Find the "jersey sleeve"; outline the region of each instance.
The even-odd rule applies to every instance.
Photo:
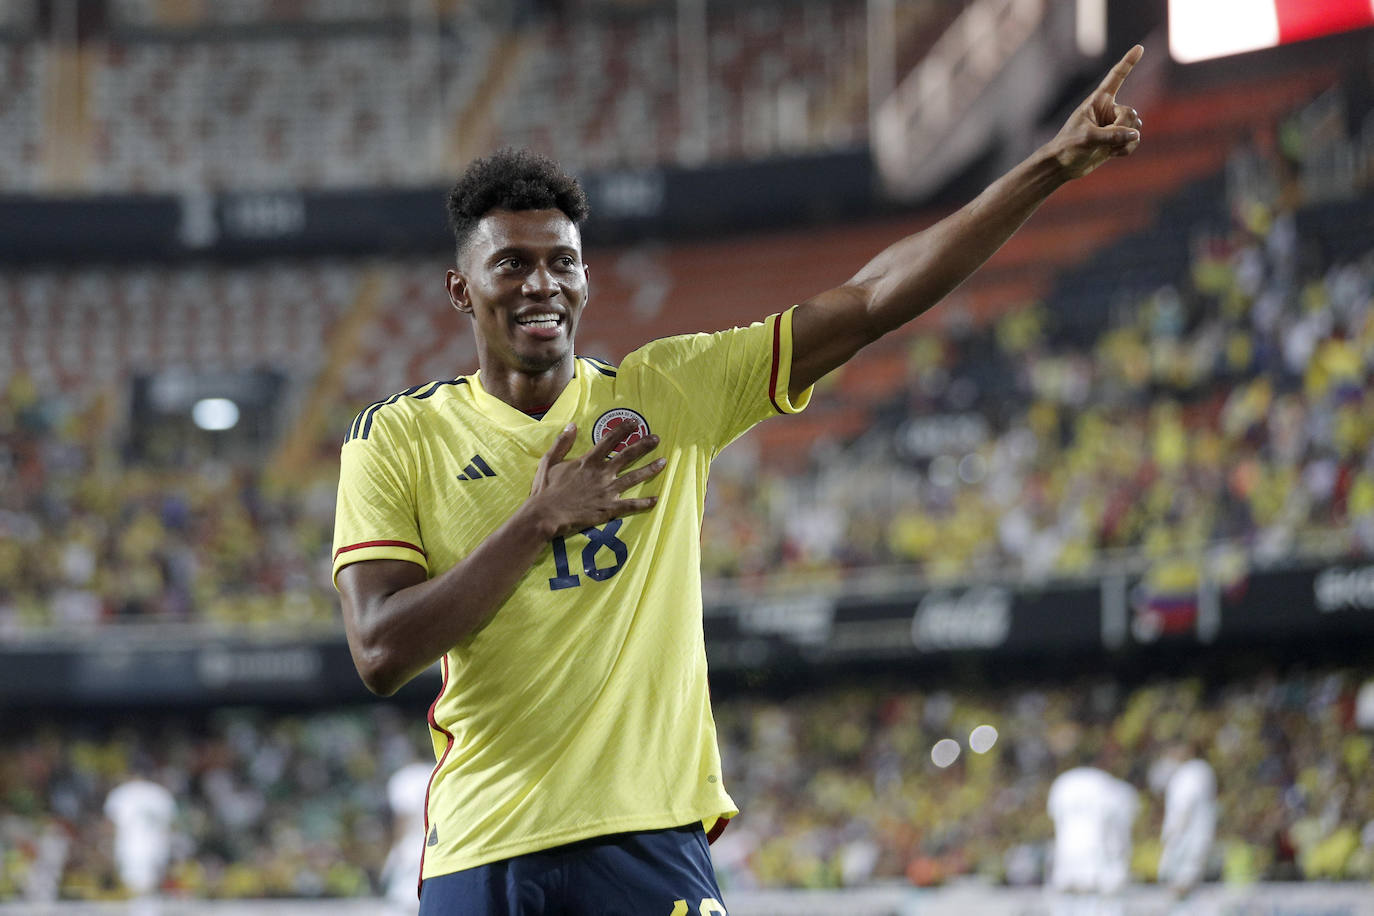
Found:
[[[744,328],[666,338],[654,341],[628,356],[621,370],[635,364],[651,375],[668,396],[678,401],[692,434],[718,452],[760,421],[774,415],[798,413],[808,405],[813,389],[809,387],[793,400],[789,395],[792,354],[792,308]]]
[[[375,417],[366,436],[351,436],[342,446],[333,546],[333,574],[336,585],[339,571],[345,566],[362,560],[397,559],[413,562],[430,571],[418,524],[413,474],[403,452],[404,440],[384,417]]]

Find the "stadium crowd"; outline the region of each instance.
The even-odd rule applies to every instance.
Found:
[[[1117,304],[1096,334],[1054,326],[1053,310],[1043,305],[1014,312],[989,329],[965,335],[909,337],[908,377],[887,403],[873,406],[870,431],[854,443],[817,448],[805,473],[783,473],[751,459],[747,446],[727,452],[712,480],[702,540],[705,576],[748,584],[776,573],[836,576],[874,567],[899,567],[937,581],[1010,574],[1036,579],[1087,574],[1105,559],[1123,553],[1147,557],[1176,587],[1195,582],[1210,544],[1236,544],[1258,566],[1310,552],[1324,556],[1368,555],[1374,547],[1374,254],[1330,263],[1297,232],[1293,211],[1276,201],[1241,198],[1229,231],[1197,234],[1184,275],[1140,300]],[[0,634],[132,620],[328,625],[336,616],[328,556],[334,482],[326,476],[284,484],[252,462],[196,452],[158,467],[124,461],[116,404],[107,388],[57,397],[16,373],[0,394],[0,475]],[[943,441],[931,452],[913,454],[906,432],[930,417],[958,420],[973,435]]]
[[[703,17],[699,55],[688,61],[676,31],[677,3],[639,0],[476,2],[469,0],[315,0],[287,3],[236,0],[191,4],[115,0],[80,15],[85,77],[54,90],[51,73],[65,52],[47,33],[36,2],[0,4],[0,64],[11,77],[0,113],[0,184],[39,192],[58,182],[85,190],[181,193],[189,188],[250,190],[416,185],[444,178],[476,149],[535,144],[576,169],[627,168],[789,156],[862,147],[867,135],[866,5],[858,0],[765,1],[715,5]],[[889,26],[894,67],[909,68],[964,7],[967,0],[907,0],[894,10]],[[68,166],[54,170],[49,146],[62,146]],[[68,127],[72,108],[86,113],[79,130]],[[683,93],[684,73],[700,73],[692,92]]]
[[[1298,214],[1319,188],[1324,150],[1363,148],[1337,158],[1364,165],[1345,178],[1347,196],[1374,188],[1374,83],[1355,81],[1236,146],[1227,171],[1226,208],[1182,229],[1191,237],[1188,262],[1155,265],[1159,284],[1148,295],[1117,301],[1104,291],[1091,316],[1066,319],[1055,302],[1019,309],[981,330],[907,335],[906,376],[869,413],[868,432],[852,443],[818,443],[801,474],[754,460],[747,441],[727,451],[713,474],[702,539],[704,575],[747,585],[775,573],[835,578],[875,567],[897,568],[935,581],[1008,574],[1035,579],[1084,574],[1120,553],[1154,561],[1157,576],[1186,589],[1209,545],[1230,543],[1259,566],[1299,554],[1368,555],[1374,547],[1374,243],[1335,258],[1299,230]],[[369,284],[369,268],[330,261],[319,265],[107,271],[72,281],[40,271],[0,277],[0,303],[18,326],[0,357],[0,636],[128,621],[325,626],[338,622],[328,558],[337,434],[361,403],[334,404],[314,478],[282,480],[262,452],[248,459],[169,444],[158,462],[133,462],[124,394],[131,366],[168,368],[180,357],[214,368],[248,367],[255,358],[294,368],[293,388],[305,391],[328,371],[325,342],[348,324],[341,317]],[[375,393],[357,373],[344,373],[336,387]]]
[[[776,573],[836,578],[872,568],[900,568],[935,581],[1012,574],[1035,578],[1084,574],[1119,551],[1153,561],[1159,578],[1187,586],[1214,545],[1240,545],[1249,563],[1281,562],[1297,554],[1374,555],[1374,251],[1332,259],[1298,230],[1301,199],[1269,150],[1244,147],[1232,158],[1229,226],[1193,226],[1190,258],[1147,296],[1106,304],[1092,326],[1058,324],[1053,303],[1014,312],[983,331],[907,338],[907,376],[858,442],[817,446],[804,473],[783,474],[753,460],[746,443],[726,453],[712,481],[703,536],[704,574],[746,587]],[[1222,808],[1212,875],[1235,881],[1293,878],[1374,879],[1374,694],[1372,670],[1307,670],[1215,683],[1173,679],[1129,687],[1110,681],[1001,690],[963,684],[940,690],[864,685],[778,700],[722,696],[716,710],[731,789],[745,811],[714,849],[726,887],[834,887],[889,880],[926,886],[969,875],[1013,885],[1042,882],[1051,829],[1044,802],[1053,775],[1089,756],[1141,788],[1144,808],[1136,823],[1135,877],[1151,881],[1158,855],[1159,800],[1147,792],[1150,762],[1180,736],[1202,743],[1220,779]],[[334,482],[326,476],[286,483],[254,462],[195,448],[152,464],[129,461],[126,419],[114,385],[59,391],[18,371],[0,378],[0,641],[47,633],[100,635],[103,624],[188,622],[203,627],[338,627],[329,558]],[[141,723],[29,726],[9,720],[0,749],[0,898],[122,897],[103,800],[128,772],[147,771],[173,791],[179,804],[165,893],[212,897],[353,896],[376,893],[391,838],[384,783],[395,768],[429,753],[409,711],[380,705],[354,710],[289,714],[241,709]],[[947,768],[930,761],[932,743],[992,724],[1001,737],[987,754],[966,750]],[[960,419],[959,433],[932,449],[919,424],[927,417]]]
[[[1134,879],[1155,880],[1161,801],[1150,789],[1150,768],[1171,741],[1197,740],[1219,775],[1221,806],[1211,878],[1235,882],[1293,879],[1374,879],[1374,791],[1368,776],[1374,744],[1374,670],[1312,668],[1206,683],[1199,679],[1161,679],[1129,688],[1109,678],[1048,686],[919,688],[907,685],[837,687],[790,698],[719,697],[717,717],[731,790],[744,811],[713,848],[723,884],[729,887],[836,887],[900,881],[925,886],[971,875],[995,884],[1039,884],[1052,835],[1045,802],[1052,777],[1083,759],[1095,759],[1140,789],[1142,811],[1135,824]],[[0,750],[0,897],[106,899],[126,895],[114,869],[112,827],[101,815],[105,797],[129,772],[143,772],[171,789],[177,800],[171,862],[160,887],[169,895],[230,898],[350,896],[375,894],[392,836],[385,781],[398,767],[428,753],[412,712],[381,704],[349,710],[297,713],[225,708],[203,718],[166,718],[139,724],[12,726]],[[954,764],[941,768],[931,760],[934,742],[951,736],[965,748]],[[983,754],[969,749],[968,735],[979,725],[993,725],[999,737]]]
[[[1261,563],[1303,550],[1364,554],[1374,548],[1374,392],[1367,382],[1374,363],[1374,258],[1334,265],[1313,276],[1293,273],[1297,244],[1291,221],[1278,220],[1267,235],[1200,242],[1187,287],[1167,286],[1121,312],[1125,317],[1084,348],[1054,342],[1046,309],[1030,309],[1006,318],[984,339],[957,342],[926,337],[912,341],[909,384],[882,434],[816,457],[809,474],[783,476],[744,462],[717,476],[706,518],[704,569],[716,576],[760,576],[780,568],[798,570],[898,564],[944,580],[1010,570],[1035,578],[1087,572],[1110,551],[1133,549],[1163,557],[1227,540],[1244,542]],[[900,438],[891,434],[909,417],[933,414],[966,420],[978,439],[956,452],[903,461]],[[996,362],[994,387],[987,384],[989,362]]]
[[[869,688],[778,702],[744,700],[722,704],[718,715],[729,768],[745,814],[717,851],[726,878],[736,886],[835,887],[890,880],[930,885],[973,874],[993,883],[1040,884],[1052,831],[1045,803],[1053,776],[1085,760],[1094,760],[1140,789],[1142,810],[1135,823],[1134,879],[1153,881],[1158,863],[1161,805],[1149,769],[1172,740],[1198,740],[1220,776],[1222,803],[1213,874],[1225,880],[1374,878],[1374,797],[1361,783],[1371,748],[1368,697],[1359,721],[1355,702],[1361,682],[1352,671],[1257,677],[1207,689],[1199,680],[1162,680],[1128,690],[1113,680],[1028,690],[876,691]],[[935,741],[955,735],[965,749],[953,765],[942,768],[931,760]],[[969,749],[972,730],[990,723],[999,733],[994,749],[981,754]]]
[[[301,716],[262,715],[240,710],[218,712],[193,727],[169,720],[158,726],[123,726],[99,736],[69,734],[54,724],[8,741],[2,766],[5,804],[0,829],[6,855],[0,869],[0,899],[58,894],[64,898],[97,899],[124,895],[113,861],[113,826],[101,813],[107,793],[131,773],[142,773],[163,783],[179,799],[171,863],[161,887],[171,893],[200,897],[354,896],[368,894],[390,844],[385,782],[389,772],[412,760],[416,753],[393,708],[381,707],[365,712],[316,712]]]
[[[334,488],[328,483],[301,489],[275,489],[252,464],[204,456],[188,464],[155,465],[123,462],[119,445],[108,436],[109,398],[100,396],[84,401],[47,398],[23,377],[13,378],[0,402],[0,533],[0,635],[9,636],[56,626],[69,635],[109,621],[195,622],[203,625],[330,624],[338,613],[328,570]]]

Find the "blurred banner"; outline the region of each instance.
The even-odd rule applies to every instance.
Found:
[[[11,644],[0,650],[0,696],[4,705],[21,706],[34,703],[73,704],[85,707],[130,705],[283,702],[330,703],[368,697],[354,669],[348,648],[341,636],[321,639],[275,642],[205,639],[203,646],[184,641],[161,644],[151,639],[120,639],[115,631],[78,648],[49,646],[17,647]]]
[[[1187,588],[1161,589],[1151,575],[1108,575],[1097,581],[1036,587],[990,584],[943,589],[895,588],[857,594],[805,592],[709,602],[704,630],[712,670],[719,673],[913,661],[934,657],[977,656],[991,658],[1111,658],[1149,650],[1275,646],[1374,638],[1374,562],[1321,565],[1200,579]],[[101,705],[138,703],[333,702],[367,698],[341,633],[304,638],[230,637],[165,626],[146,628],[112,625],[92,630],[86,639],[67,634],[0,646],[0,705],[39,703]],[[424,676],[405,689],[427,698],[438,684]]]
[[[445,251],[451,243],[445,213],[446,186],[381,190],[192,192],[187,194],[92,198],[48,198],[0,194],[0,264],[66,259],[168,261],[191,257],[222,258],[301,256],[329,254],[386,254]],[[583,236],[590,243],[610,243],[654,237],[667,239],[805,225],[870,214],[880,209],[868,150],[691,169],[674,168],[612,171],[580,176],[593,208]]]
[[[802,595],[717,604],[707,608],[706,631],[710,661],[718,671],[787,662],[815,664],[921,658],[934,655],[972,654],[1053,658],[1213,645],[1222,648],[1374,636],[1374,562],[1299,567],[1265,572],[1197,575],[1181,586],[1177,578],[1153,573],[1110,574],[1095,582],[1036,587],[989,584],[947,589],[897,591],[868,597]]]

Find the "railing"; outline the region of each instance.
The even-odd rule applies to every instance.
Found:
[[[899,198],[914,199],[931,192],[1006,132],[1030,128],[1041,107],[1054,97],[1065,74],[1076,66],[1072,50],[1072,4],[1045,5],[1044,0],[977,0],[964,11],[930,51],[879,106],[869,129],[873,150],[887,190]]]

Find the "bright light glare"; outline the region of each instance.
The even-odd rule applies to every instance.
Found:
[[[198,428],[211,431],[219,431],[231,429],[237,424],[240,414],[239,408],[235,402],[226,398],[205,398],[196,402],[192,409],[192,420]]]
[[[1107,17],[1106,0],[1076,0],[1075,37],[1079,52],[1088,57],[1095,57],[1102,54],[1106,50],[1107,28]]]
[[[972,751],[979,754],[985,753],[994,746],[998,738],[998,730],[993,726],[984,724],[974,728],[970,734],[969,741],[969,746]]]
[[[1278,16],[1273,0],[1168,0],[1168,23],[1170,51],[1176,61],[1187,63],[1274,46],[1279,43],[1280,35]]]
[[[952,739],[946,738],[937,742],[932,748],[931,757],[937,767],[945,768],[951,765],[958,757],[960,753],[960,745]]]
[[[986,461],[982,456],[976,453],[970,453],[962,458],[958,465],[958,477],[966,484],[973,485],[981,482],[986,477]]]

